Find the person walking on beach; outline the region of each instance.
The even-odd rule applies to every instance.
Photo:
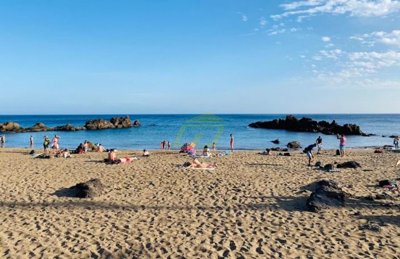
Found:
[[[167,142],[167,149],[170,150],[171,148],[171,144],[168,140]]]
[[[345,145],[347,144],[347,140],[344,134],[340,134],[342,135],[337,135],[337,139],[339,139],[339,149],[340,155],[342,158],[345,154]]]
[[[46,153],[50,144],[50,141],[48,137],[46,136],[44,136],[43,146],[44,152],[45,153]]]
[[[34,144],[34,140],[32,134],[29,139],[29,147],[32,148],[33,148]]]
[[[322,148],[322,138],[320,135],[316,140],[317,150],[317,154],[320,154],[320,152]]]
[[[234,138],[233,134],[230,134],[230,149],[232,153],[234,149]]]
[[[5,135],[2,135],[0,138],[0,145],[2,149],[5,145],[6,139]]]

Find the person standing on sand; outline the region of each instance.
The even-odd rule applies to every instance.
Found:
[[[167,142],[167,149],[170,150],[171,148],[171,144],[168,140]]]
[[[316,140],[317,150],[317,154],[320,154],[320,152],[322,148],[322,138],[320,135]]]
[[[166,142],[164,139],[161,143],[161,149],[164,150],[165,148]]]
[[[58,150],[59,148],[59,136],[55,135],[53,139],[52,140],[52,148]]]
[[[399,136],[395,136],[397,137],[394,137],[393,142],[395,149],[399,149]]]
[[[5,135],[2,135],[0,138],[0,143],[2,149],[5,145],[6,140]]]
[[[46,136],[44,136],[43,146],[44,152],[45,153],[46,153],[50,144],[50,141],[48,137]]]
[[[234,150],[234,138],[233,134],[230,134],[230,149],[232,153]]]
[[[33,148],[34,144],[34,140],[32,134],[29,139],[29,147],[32,148]]]
[[[215,151],[217,150],[216,145],[216,144],[214,141],[212,145],[212,150]]]
[[[342,135],[337,135],[337,139],[339,139],[339,149],[340,155],[342,158],[345,154],[345,145],[347,144],[347,140],[344,134],[340,134]]]

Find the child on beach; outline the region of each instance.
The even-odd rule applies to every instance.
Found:
[[[50,141],[48,137],[46,136],[44,136],[43,146],[44,152],[45,153],[46,153],[49,147],[50,143]]]

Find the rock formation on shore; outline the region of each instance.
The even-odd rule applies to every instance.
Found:
[[[6,122],[2,124],[0,122],[0,132],[13,133],[33,132],[56,131],[72,131],[89,130],[112,129],[129,128],[135,126],[140,126],[140,124],[137,120],[133,125],[130,118],[128,116],[124,117],[114,117],[109,120],[101,119],[87,121],[83,127],[76,127],[70,124],[63,125],[54,127],[48,127],[44,124],[40,122],[37,123],[31,127],[27,128],[21,127],[18,123],[14,122]]]
[[[280,129],[298,132],[312,132],[316,133],[319,132],[323,134],[330,135],[342,134],[349,135],[370,136],[373,134],[367,134],[361,131],[360,127],[355,124],[350,124],[338,125],[334,119],[331,123],[324,121],[316,121],[305,117],[298,119],[292,115],[288,115],[285,119],[277,119],[270,121],[260,121],[253,123],[249,124],[249,127],[255,128],[274,129]]]
[[[315,183],[316,187],[314,192],[310,196],[306,202],[306,205],[309,210],[314,212],[318,212],[324,209],[332,207],[340,207],[344,206],[345,202],[346,195],[336,182],[329,180],[322,180]]]

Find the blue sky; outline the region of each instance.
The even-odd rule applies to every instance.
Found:
[[[6,0],[0,2],[0,84],[1,92],[0,113],[5,114],[173,113],[400,113],[400,0],[313,0],[291,1],[259,0],[186,0],[122,1],[82,0],[32,1]]]

